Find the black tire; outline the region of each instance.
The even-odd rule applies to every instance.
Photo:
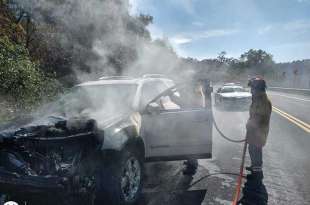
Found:
[[[198,167],[198,160],[196,159],[190,159],[184,162],[184,164],[185,166],[183,170],[183,175],[186,175],[191,176],[196,174]]]
[[[144,171],[143,168],[143,158],[136,152],[129,150],[125,150],[115,156],[114,156],[106,162],[104,162],[104,167],[102,170],[98,170],[99,172],[97,176],[99,176],[95,194],[95,199],[94,204],[97,205],[109,204],[110,205],[131,205],[135,204],[140,197],[142,189]],[[138,172],[140,177],[136,176],[127,176],[131,174],[125,171],[130,168],[128,167],[131,163],[132,167],[133,165],[132,170],[136,170]],[[131,185],[131,178],[135,178],[134,182]],[[139,166],[140,171],[137,170]]]

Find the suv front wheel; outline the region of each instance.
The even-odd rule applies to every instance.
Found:
[[[143,177],[144,172],[143,167],[143,158],[136,152],[129,150],[125,150],[117,157],[112,157],[117,159],[109,160],[110,162],[104,165],[103,173],[100,177],[100,189],[98,189],[102,191],[101,203],[103,201],[109,204],[118,205],[131,205],[137,202],[140,197],[142,189]]]

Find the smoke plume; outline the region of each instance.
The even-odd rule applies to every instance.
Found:
[[[139,75],[147,73],[154,73],[171,74],[181,67],[182,61],[176,54],[171,47],[161,40],[152,40],[146,26],[153,21],[151,17],[146,15],[132,16],[129,13],[130,6],[128,0],[90,0],[86,1],[78,0],[16,0],[31,16],[36,25],[41,26],[42,30],[47,30],[47,27],[52,28],[52,39],[51,44],[57,42],[65,51],[70,52],[70,64],[68,65],[75,74],[79,81],[84,81],[97,78],[104,75]]]

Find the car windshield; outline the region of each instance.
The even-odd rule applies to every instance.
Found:
[[[244,88],[240,87],[226,87],[221,89],[221,93],[225,93],[238,92],[247,92]]]
[[[70,117],[83,114],[95,113],[102,112],[109,113],[113,114],[131,110],[132,108],[134,98],[137,87],[137,85],[133,84],[112,84],[108,85],[98,85],[80,86],[76,86],[54,103],[51,106],[50,113],[59,114]]]

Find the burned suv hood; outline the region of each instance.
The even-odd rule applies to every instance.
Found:
[[[32,119],[29,117],[26,119],[20,119],[8,125],[4,126],[3,125],[4,129],[0,130],[0,143],[6,139],[14,137],[16,138],[21,137],[33,137],[40,136],[40,137],[48,135],[51,137],[56,136],[65,136],[78,133],[91,131],[94,129],[104,130],[105,129],[116,124],[125,119],[125,115],[117,115],[115,116],[107,116],[102,119],[96,120],[89,117],[76,117],[68,119],[60,116],[49,116],[44,118],[36,119]],[[93,127],[96,126],[96,128]]]
[[[51,116],[44,118],[39,119],[41,120],[35,120],[34,117],[28,116],[27,117],[19,118],[12,121],[12,122],[5,125],[2,125],[0,132],[0,143],[3,138],[7,138],[12,137],[18,135],[26,134],[26,132],[30,132],[29,133],[33,132],[41,127],[50,127],[66,123],[66,119],[61,117]]]

